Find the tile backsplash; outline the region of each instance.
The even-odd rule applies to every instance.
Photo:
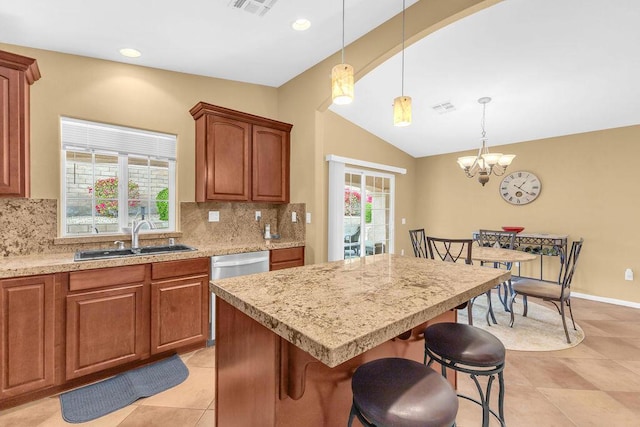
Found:
[[[214,202],[201,203],[191,202],[180,202],[181,226],[176,241],[194,244],[221,244],[254,243],[263,241],[264,229],[265,224],[270,224],[272,234],[280,234],[282,240],[290,240],[305,241],[305,204],[232,203]],[[81,249],[113,247],[113,239],[128,240],[120,235],[112,237],[93,235],[90,243],[82,242],[83,238],[59,239],[57,233],[57,199],[12,199],[0,199],[0,256],[10,256],[49,253],[71,252]],[[141,234],[141,245],[165,244],[168,237],[175,237],[177,233],[162,233],[154,239]],[[219,222],[208,222],[209,211],[219,211]],[[298,219],[296,223],[291,222],[291,212],[296,212]],[[261,220],[255,221],[255,211],[261,211]],[[61,239],[67,241],[61,244]]]

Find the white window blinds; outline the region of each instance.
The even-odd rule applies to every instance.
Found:
[[[176,160],[176,135],[166,134],[130,128],[63,117],[61,121],[61,138],[63,150],[84,151],[105,151],[132,154],[172,160]]]

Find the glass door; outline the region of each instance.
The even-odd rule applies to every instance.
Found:
[[[345,169],[344,182],[343,234],[344,238],[344,259],[383,253],[392,252],[393,217],[393,176],[391,175],[351,169]]]

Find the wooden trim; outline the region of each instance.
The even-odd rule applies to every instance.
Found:
[[[283,122],[231,109],[202,102],[200,102],[190,109],[190,113],[195,120],[206,114],[212,114],[230,119],[245,121],[249,123],[289,132],[293,125],[288,123]]]

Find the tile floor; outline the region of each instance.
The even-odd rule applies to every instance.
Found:
[[[640,310],[574,298],[573,304],[575,317],[586,334],[585,340],[575,348],[553,352],[526,352],[508,351],[505,373],[507,391],[505,401],[507,426],[512,427],[542,427],[635,426],[640,425]],[[190,376],[183,384],[150,398],[140,400],[130,406],[95,421],[76,425],[98,427],[214,427],[214,348],[209,348],[182,356],[190,371]],[[48,398],[0,412],[0,427],[54,427],[70,425],[61,419],[59,399]],[[480,408],[461,399],[457,426],[462,427],[476,427],[480,425]],[[460,377],[459,386],[461,392],[476,393],[470,380]],[[500,425],[492,419],[492,426]]]

